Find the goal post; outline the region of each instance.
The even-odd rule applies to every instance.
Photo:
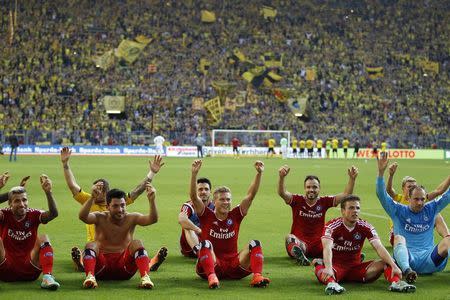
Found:
[[[261,155],[261,153],[267,151],[267,141],[271,138],[275,139],[278,148],[280,145],[280,141],[282,138],[286,138],[288,142],[288,150],[291,143],[291,131],[287,130],[244,130],[222,129],[213,129],[211,133],[211,147],[210,156],[227,156],[232,155],[231,149],[232,151],[231,140],[236,137],[240,143],[240,148],[248,150],[249,155],[256,156]],[[217,150],[221,148],[221,152]],[[244,155],[245,157],[245,153],[240,153]],[[256,151],[252,151],[253,148]]]

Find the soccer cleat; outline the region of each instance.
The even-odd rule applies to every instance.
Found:
[[[408,293],[413,293],[416,291],[416,287],[403,281],[399,281],[397,282],[392,282],[388,289],[393,292]]]
[[[404,278],[405,278],[407,283],[411,284],[416,282],[418,276],[417,273],[410,268],[408,268],[404,273]]]
[[[150,260],[149,267],[150,271],[153,272],[157,271],[160,266],[165,260],[167,256],[168,250],[166,247],[161,247],[158,251],[158,253]]]
[[[270,279],[264,277],[260,274],[255,274],[252,279],[252,280],[250,284],[253,287],[265,287],[269,285],[270,281]]]
[[[344,292],[345,292],[345,288],[341,286],[336,282],[329,282],[326,287],[325,290],[325,292],[327,295],[340,294]]]
[[[220,287],[219,281],[215,273],[210,273],[212,274],[208,275],[208,284],[210,289],[216,289]]]
[[[56,281],[55,280],[53,276],[49,274],[44,274],[43,277],[41,285],[41,288],[46,289],[53,290],[57,290],[60,286],[60,284]]]
[[[297,261],[298,264],[304,266],[309,266],[311,263],[305,255],[301,248],[298,246],[293,246],[292,251],[294,255],[294,257]]]
[[[151,280],[148,274],[145,274],[141,279],[139,286],[139,288],[148,289],[152,289],[154,287],[154,283]]]
[[[86,289],[94,289],[98,287],[98,285],[96,281],[95,276],[90,273],[89,272],[87,276],[83,283],[83,287]]]
[[[365,253],[361,253],[360,256],[360,261],[361,263],[364,262],[366,256]]]
[[[84,272],[84,268],[82,260],[81,250],[77,247],[73,247],[71,250],[71,254],[72,260],[74,264],[76,270],[80,272]]]

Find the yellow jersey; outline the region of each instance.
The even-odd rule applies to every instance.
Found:
[[[317,144],[317,148],[321,149],[323,146],[323,141],[320,139],[318,139],[316,143]]]
[[[314,144],[313,140],[309,139],[306,141],[306,148],[308,149],[312,149],[314,145]]]
[[[298,144],[298,143],[297,139],[294,138],[291,143],[292,148],[296,149]]]
[[[344,139],[342,142],[342,145],[344,149],[347,149],[350,143],[348,139]]]
[[[338,149],[339,141],[337,139],[333,139],[331,143],[332,143],[332,148],[334,149]]]
[[[387,150],[387,143],[386,142],[382,142],[381,145],[381,150],[382,152]]]
[[[305,141],[304,140],[300,140],[299,143],[299,147],[300,149],[304,149],[305,147]]]
[[[76,200],[76,201],[82,205],[86,202],[91,198],[91,194],[86,192],[82,190],[77,194],[72,197]],[[90,242],[95,240],[95,225],[93,224],[86,224],[87,242]],[[93,203],[91,207],[90,212],[100,212],[107,211],[107,207],[106,203],[102,204]],[[128,205],[133,203],[134,201],[130,198],[128,194],[127,193],[126,200],[125,198],[127,206]]]
[[[274,148],[276,143],[275,139],[269,139],[268,142],[268,147],[270,148]]]

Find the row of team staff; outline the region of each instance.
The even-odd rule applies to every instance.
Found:
[[[305,181],[305,195],[294,195],[286,191],[283,180],[289,172],[289,167],[283,166],[279,171],[279,194],[295,211],[291,233],[286,237],[286,248],[289,254],[305,265],[311,264],[307,256],[315,258],[312,262],[319,281],[327,284],[326,294],[341,293],[345,290],[337,282],[344,280],[368,282],[376,279],[384,272],[387,280],[391,282],[390,291],[413,292],[416,287],[400,280],[402,272],[412,284],[418,276],[409,265],[408,255],[413,256],[411,249],[403,251],[410,242],[427,241],[427,248],[420,246],[421,250],[430,248],[430,239],[421,237],[409,239],[407,234],[418,234],[417,227],[411,232],[396,231],[396,224],[406,221],[393,212],[404,206],[389,207],[389,201],[394,203],[386,194],[382,177],[387,165],[387,158],[383,155],[379,162],[379,177],[377,181],[377,193],[383,206],[394,221],[394,235],[399,242],[394,244],[394,256],[402,271],[397,266],[380,242],[375,230],[369,223],[359,219],[360,201],[357,196],[351,195],[358,171],[354,166],[348,170],[349,181],[344,192],[333,197],[319,197],[320,181],[316,176],[308,176]],[[262,162],[255,162],[256,175],[240,205],[231,210],[231,190],[226,187],[218,187],[213,194],[214,203],[209,200],[211,184],[203,179],[197,180],[197,175],[202,165],[202,160],[193,162],[190,189],[190,202],[184,203],[179,219],[188,248],[183,254],[198,257],[197,273],[208,281],[209,288],[218,288],[220,278],[238,279],[253,273],[251,285],[257,287],[267,286],[271,281],[262,275],[263,255],[259,240],[252,240],[244,250],[237,252],[237,241],[240,223],[247,213],[258,190],[264,167]],[[151,263],[141,241],[133,239],[132,233],[136,225],[147,226],[157,221],[157,212],[155,202],[155,189],[148,183],[163,165],[161,157],[157,156],[150,164],[150,172],[144,181],[150,206],[149,215],[126,212],[126,199],[129,195],[114,189],[107,192],[105,182],[99,181],[95,183],[79,214],[80,219],[87,224],[95,224],[96,238],[86,244],[83,260],[86,277],[82,285],[86,288],[97,288],[97,279],[129,279],[138,269],[141,274],[140,288],[154,288],[148,274]],[[32,260],[28,267],[35,270],[34,279],[40,274],[35,266],[41,265],[44,276],[52,278],[49,286],[43,279],[42,287],[56,289],[59,285],[45,266],[47,258],[53,257],[49,241],[39,238],[40,247],[27,248],[39,253],[39,261]],[[22,188],[11,189],[8,198],[10,208],[2,211],[1,219],[5,228],[14,225],[9,216],[29,215],[26,207],[15,206],[17,199],[26,202],[26,194]],[[426,272],[441,270],[447,262],[449,238],[448,233],[427,258],[436,266],[433,270],[430,263]],[[44,175],[41,182],[49,203],[49,211],[35,213],[44,224],[55,217],[56,206],[51,195],[51,181]],[[410,206],[434,217],[427,220],[434,224],[435,215],[448,204],[448,190],[445,195],[425,206],[415,207],[410,199]],[[365,237],[369,240],[382,260],[361,263],[361,248]],[[75,180],[68,165],[70,150],[63,148],[61,155],[66,181],[73,184]],[[330,221],[324,227],[326,210],[341,203],[342,217]],[[14,254],[7,250],[1,266],[10,268],[9,272],[17,274],[18,270],[7,262]],[[409,192],[410,196],[423,200],[420,196],[425,195],[424,189],[415,185]],[[106,211],[92,213],[94,201],[103,206],[106,197]],[[112,225],[120,225],[120,230],[111,230]],[[431,247],[435,246],[430,231],[425,236],[431,235]],[[195,225],[194,215],[200,223]],[[110,263],[119,259],[120,264]],[[10,281],[11,277],[9,273],[6,280]],[[109,272],[102,272],[106,266]],[[2,240],[10,237],[2,235]],[[77,187],[78,194],[83,191]],[[17,239],[11,243],[21,242]]]

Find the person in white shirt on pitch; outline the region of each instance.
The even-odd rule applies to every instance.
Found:
[[[288,141],[287,139],[283,137],[280,141],[281,149],[282,158],[285,159],[287,159],[288,155]]]
[[[155,140],[153,140],[156,147],[156,154],[159,155],[163,155],[164,153],[163,144],[165,141],[164,137],[160,135],[157,136],[153,139]]]

